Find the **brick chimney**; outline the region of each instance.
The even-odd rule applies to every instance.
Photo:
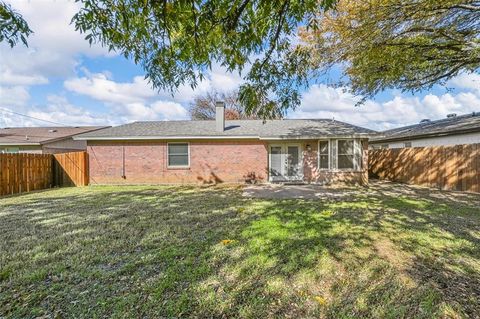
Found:
[[[219,132],[223,132],[225,128],[225,103],[222,101],[217,101],[216,104],[216,131]]]

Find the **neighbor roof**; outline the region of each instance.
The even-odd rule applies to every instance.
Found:
[[[379,142],[421,138],[428,137],[460,134],[480,131],[480,112],[475,112],[464,115],[455,116],[433,121],[427,121],[417,124],[398,128],[382,132],[380,136],[372,139],[372,142]]]
[[[164,139],[187,138],[191,139],[200,138],[248,138],[271,139],[296,139],[326,137],[359,136],[370,136],[377,133],[374,131],[342,122],[328,119],[295,120],[269,120],[265,122],[261,120],[241,120],[225,121],[225,130],[222,132],[216,132],[215,120],[199,121],[161,121],[137,122],[79,135],[74,139],[89,140],[112,140],[135,139]]]
[[[85,126],[81,127],[14,127],[0,128],[0,145],[39,145],[48,143],[70,137],[77,134],[98,130],[103,128],[107,128],[107,126]]]

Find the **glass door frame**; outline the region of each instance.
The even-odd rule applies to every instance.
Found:
[[[303,173],[303,152],[302,143],[298,142],[284,142],[282,143],[270,143],[268,146],[268,160],[269,168],[268,166],[269,180],[271,182],[284,182],[303,181],[304,174]],[[288,149],[289,145],[290,146],[298,147],[299,157],[298,170],[298,174],[295,176],[287,176],[288,166],[287,168],[288,162],[287,163]],[[271,171],[272,164],[271,149],[273,147],[280,147],[281,151],[281,167],[280,176],[272,176]]]

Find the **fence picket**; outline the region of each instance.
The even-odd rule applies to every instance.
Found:
[[[420,147],[404,149],[393,149],[369,150],[369,172],[371,176],[398,182],[402,182],[427,186],[450,190],[480,192],[480,144],[472,144],[470,145],[442,146],[428,147]]]

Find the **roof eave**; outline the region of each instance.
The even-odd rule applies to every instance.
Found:
[[[439,137],[455,135],[473,133],[480,132],[480,127],[477,128],[460,130],[454,131],[442,132],[432,133],[413,135],[407,135],[389,138],[388,137],[376,139],[372,139],[371,142],[373,143],[392,142],[406,140],[412,140],[426,138],[435,137]]]
[[[260,140],[305,140],[326,139],[338,139],[359,138],[370,139],[371,137],[376,135],[368,134],[362,134],[356,133],[356,134],[334,135],[326,135],[304,136],[266,136],[260,137]]]
[[[3,143],[5,142],[0,142],[0,146],[12,146],[16,145],[23,146],[41,146],[41,143],[37,142],[22,143],[22,142],[11,142]]]
[[[355,133],[357,134],[333,135],[300,136],[266,136],[244,135],[231,136],[225,135],[212,135],[208,136],[204,135],[190,136],[94,136],[90,137],[86,136],[76,136],[72,138],[75,140],[98,141],[105,141],[112,140],[116,141],[121,140],[190,140],[213,139],[248,139],[271,140],[301,140],[310,139],[333,138],[370,138],[376,134],[362,133]]]
[[[77,137],[73,137],[74,140],[84,140],[88,141],[90,140],[94,141],[117,140],[175,140],[184,139],[182,140],[191,139],[259,139],[259,136],[119,136],[111,137],[113,136],[107,137],[85,137],[79,136]]]

